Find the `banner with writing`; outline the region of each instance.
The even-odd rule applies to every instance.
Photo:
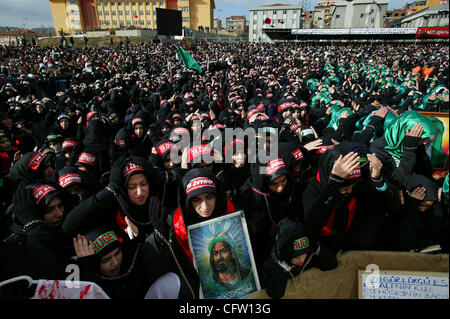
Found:
[[[418,28],[416,34],[416,38],[423,37],[449,37],[449,27],[447,26],[445,27],[424,27]]]

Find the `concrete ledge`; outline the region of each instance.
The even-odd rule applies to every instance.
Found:
[[[338,267],[333,270],[324,272],[314,268],[307,270],[302,274],[295,277],[295,280],[289,279],[283,299],[358,299],[358,270],[364,270],[368,264],[377,264],[381,270],[426,271],[431,272],[449,272],[449,254],[433,254],[401,252],[359,251],[349,251],[347,252],[338,254]],[[271,299],[264,290],[247,297],[246,299]]]

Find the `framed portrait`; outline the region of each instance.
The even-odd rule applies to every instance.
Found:
[[[188,237],[191,251],[193,254],[193,263],[199,274],[200,278],[200,299],[240,299],[261,290],[248,232],[245,218],[242,211],[238,211],[220,217],[196,224],[187,227]]]

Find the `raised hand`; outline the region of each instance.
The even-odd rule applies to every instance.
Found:
[[[323,142],[322,139],[318,139],[308,143],[305,145],[303,146],[309,151],[319,149]]]
[[[411,197],[421,201],[425,198],[426,192],[426,188],[422,187],[416,187],[412,192],[408,191],[405,192]]]
[[[384,106],[380,108],[379,108],[374,115],[378,116],[382,118],[386,118],[385,117],[388,111],[388,108]]]
[[[88,256],[93,255],[95,254],[94,245],[93,247],[92,241],[87,242],[87,241],[86,237],[79,234],[78,233],[77,237],[73,238],[73,242],[76,255],[71,258],[75,260],[79,258]]]
[[[359,160],[360,158],[357,153],[353,152],[351,152],[344,156],[340,155],[338,159],[335,162],[332,169],[331,173],[335,175],[345,179],[351,172],[359,166]]]
[[[423,127],[421,123],[416,123],[409,132],[407,129],[406,134],[406,136],[418,137],[420,138],[423,132]]]
[[[367,156],[370,163],[369,166],[371,176],[373,179],[377,179],[380,175],[382,167],[383,166],[381,160],[377,158],[376,154],[374,153],[372,154],[368,154]]]
[[[130,219],[126,216],[125,217],[125,222],[126,222],[128,226],[127,226],[126,230],[130,239],[131,240],[138,236],[139,232],[137,226],[134,225]]]

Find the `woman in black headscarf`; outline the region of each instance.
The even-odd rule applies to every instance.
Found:
[[[216,176],[222,183],[229,197],[236,206],[236,207],[241,208],[243,204],[242,199],[241,187],[251,175],[250,165],[248,162],[248,156],[245,141],[235,137],[234,139],[225,143],[224,152],[225,163],[221,165],[222,169],[218,172]],[[228,161],[232,161],[232,164]]]
[[[443,244],[448,241],[448,214],[439,203],[441,201],[439,185],[425,176],[416,174],[405,177],[403,184],[403,189],[400,194],[400,206],[384,225],[382,235],[380,234],[379,243],[383,243],[379,249],[399,251],[419,251],[429,246],[436,245],[444,246]],[[445,230],[445,222],[447,219],[447,230]]]
[[[336,253],[340,250],[357,249],[367,249],[371,246],[377,231],[392,200],[388,189],[388,185],[381,174],[381,163],[374,154],[369,153],[367,147],[362,144],[345,142],[326,151],[321,159],[317,175],[311,178],[305,191],[302,196],[305,214],[305,220],[307,224],[313,231],[323,249],[327,249]]]
[[[303,222],[303,213],[301,199],[300,195],[301,191],[300,186],[287,170],[285,162],[281,157],[268,161],[266,164],[259,162],[252,164],[252,176],[243,187],[243,202],[244,213],[246,217],[251,241],[255,256],[256,264],[261,266],[270,253],[271,244],[274,240],[278,222],[282,219],[286,217],[299,222]]]
[[[186,255],[192,260],[192,253],[190,250],[187,235],[187,227],[194,224],[221,216],[227,213],[234,212],[235,210],[234,204],[229,200],[221,184],[213,173],[209,170],[202,168],[193,168],[183,178],[180,183],[178,189],[178,207],[174,213],[173,218],[171,222],[171,226],[173,230],[172,236],[174,236],[184,250]]]
[[[84,201],[72,210],[65,222],[63,226],[64,231],[70,236],[74,236],[79,233],[86,233],[87,229],[99,225],[103,225],[106,223],[117,224],[121,231],[117,235],[123,238],[134,237],[129,233],[130,225],[135,225],[139,231],[139,238],[145,239],[148,234],[150,234],[153,228],[149,219],[149,204],[152,197],[158,198],[161,183],[164,177],[143,158],[137,157],[122,157],[115,162],[110,174],[110,182],[107,187]]]

